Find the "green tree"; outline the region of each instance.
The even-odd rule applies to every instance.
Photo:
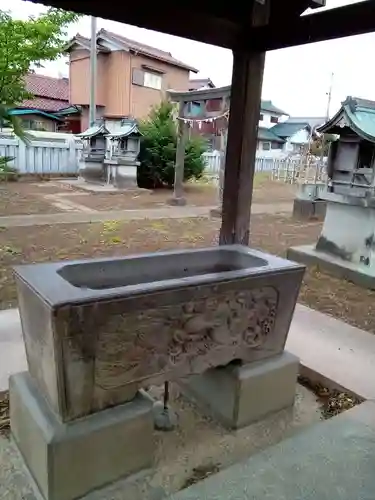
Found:
[[[29,71],[42,65],[43,61],[52,61],[58,58],[62,53],[66,43],[67,27],[78,19],[79,15],[59,9],[49,8],[46,12],[36,17],[31,17],[26,20],[13,19],[9,12],[0,10],[0,103],[4,109],[11,108],[20,103],[26,98],[31,97],[25,87],[24,78]]]
[[[310,147],[310,154],[314,155],[315,156],[321,156],[323,152],[323,156],[327,156],[329,151],[330,145],[333,142],[337,139],[335,135],[331,134],[322,134],[320,135],[315,137],[313,141],[311,142]]]
[[[142,133],[140,153],[139,157],[140,165],[138,169],[138,185],[143,188],[154,189],[164,187],[173,188],[177,141],[177,130],[176,123],[174,119],[174,107],[172,103],[166,101],[155,107],[151,111],[147,120],[140,124],[140,129]],[[197,179],[203,175],[204,169],[204,164],[202,156],[206,148],[205,141],[199,137],[192,137],[187,140],[185,151],[184,174],[184,181],[194,178]]]

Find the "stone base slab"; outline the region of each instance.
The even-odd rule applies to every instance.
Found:
[[[222,209],[220,208],[215,208],[210,210],[210,216],[213,218],[221,218],[222,216]]]
[[[360,267],[358,265],[335,256],[321,251],[316,250],[315,245],[301,245],[303,246],[292,247],[287,250],[287,258],[292,261],[298,262],[310,266],[316,266],[339,278],[348,280],[362,287],[375,290],[375,275],[371,273],[370,268],[367,272],[366,266]]]
[[[186,204],[187,203],[185,198],[183,197],[178,198],[174,197],[171,198],[167,200],[167,204],[173,206],[185,206]]]
[[[50,409],[44,399],[34,385],[28,371],[11,376],[10,381],[10,407],[11,429],[15,441],[32,475],[45,499],[50,500],[72,500],[82,496],[94,489],[102,487],[119,479],[151,466],[153,462],[155,445],[153,437],[153,421],[152,410],[153,402],[145,392],[139,392],[133,401],[86,417],[64,425]]]
[[[293,205],[293,217],[300,219],[307,220],[311,219],[318,220],[324,220],[326,212],[326,200],[307,200],[296,198]]]
[[[242,428],[261,419],[270,414],[293,405],[294,401],[299,364],[298,358],[287,352],[269,359],[243,365],[231,364],[225,367],[210,369],[202,375],[195,375],[188,378],[179,383],[184,394],[194,399],[202,409],[215,418],[225,426],[232,429]]]

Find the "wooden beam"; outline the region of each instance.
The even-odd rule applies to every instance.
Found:
[[[146,9],[144,2],[128,2],[124,4],[112,2],[89,2],[85,0],[29,0],[37,3],[107,19],[169,34],[227,48],[235,47],[241,29],[240,21],[236,22],[237,17],[241,19],[240,13],[235,10],[224,17],[220,10],[218,15],[213,14],[216,5],[213,5],[214,10],[210,12],[206,7],[202,12],[202,3],[195,0],[184,5],[178,2],[165,0],[148,4]]]
[[[249,241],[250,214],[255,166],[255,160],[261,96],[265,58],[265,52],[246,52],[242,50],[236,50],[233,54],[234,58],[231,91],[231,97],[227,144],[222,211],[222,223],[219,244],[240,244],[247,245]],[[265,5],[256,4],[254,8],[253,24],[267,23],[269,14],[269,0],[267,0]]]
[[[266,51],[311,43],[367,33],[375,31],[375,0],[364,1],[324,11],[317,12],[292,19],[292,23],[288,24],[288,19],[284,25],[275,21],[266,26],[254,28],[241,43],[249,49]]]
[[[145,6],[140,2],[132,2],[121,8],[116,3],[90,2],[83,0],[28,0],[47,5],[129,24],[227,48],[235,49],[241,47],[245,50],[265,51],[372,32],[375,31],[375,0],[367,0],[344,6],[299,17],[304,8],[324,5],[324,0],[272,0],[272,10],[280,15],[273,15],[269,25],[253,29],[249,28],[249,18],[247,14],[254,4],[255,0],[244,8],[240,8],[239,4],[223,7],[216,2],[206,2],[202,8],[202,2],[192,1],[183,6],[179,3],[166,0]],[[280,16],[285,19],[285,23],[280,23]],[[263,7],[257,0],[256,5]],[[195,14],[198,9],[199,15]]]
[[[309,7],[313,9],[318,8],[324,7],[326,4],[326,0],[309,0]]]

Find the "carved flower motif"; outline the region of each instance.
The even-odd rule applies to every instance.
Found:
[[[217,349],[224,353],[226,348],[240,347],[257,348],[263,345],[266,339],[273,332],[278,300],[277,291],[269,286],[261,289],[228,292],[192,300],[187,303],[148,309],[140,313],[138,312],[114,315],[99,336],[96,351],[101,373],[114,378],[119,374],[126,374],[126,379],[138,379],[160,371],[169,370],[177,366],[215,366],[213,353]]]

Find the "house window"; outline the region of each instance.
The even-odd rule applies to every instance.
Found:
[[[261,122],[262,121],[264,120],[264,115],[262,114],[261,113],[259,118]]]
[[[162,75],[160,74],[142,70],[137,68],[133,68],[132,77],[132,84],[142,86],[149,88],[160,90],[162,89]]]
[[[25,119],[23,120],[22,121],[23,126],[26,130],[45,131],[46,131],[45,124],[41,121],[29,119]]]
[[[210,99],[206,101],[206,110],[207,112],[211,112],[220,111],[222,107],[222,99]]]
[[[271,143],[269,142],[263,142],[262,145],[263,150],[267,150],[267,151],[271,149]]]
[[[272,142],[271,145],[271,149],[281,149],[280,144],[277,142]]]
[[[271,123],[277,124],[278,122],[278,117],[274,116],[270,116],[272,117],[270,119]]]
[[[144,72],[144,86],[150,88],[158,90],[161,90],[162,86],[162,76],[159,74],[152,73],[148,72]]]

